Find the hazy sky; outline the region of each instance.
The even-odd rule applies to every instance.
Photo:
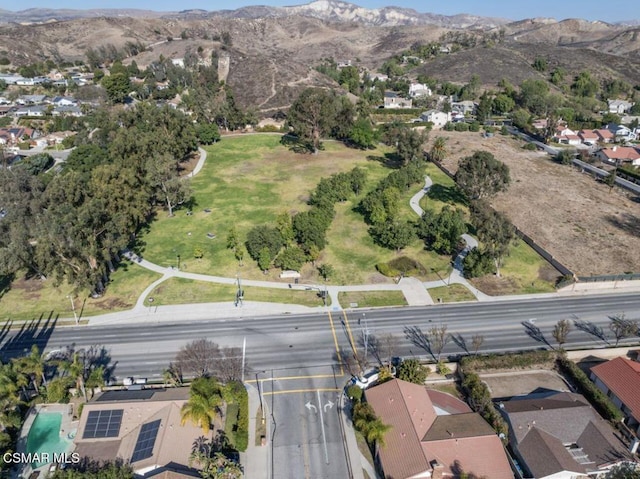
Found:
[[[590,20],[619,21],[640,18],[640,1],[635,0],[518,0],[380,0],[360,0],[351,2],[363,7],[374,8],[390,5],[413,8],[419,11],[443,14],[470,13],[480,15],[518,19],[534,17],[575,18],[582,18]],[[0,8],[15,10],[40,7],[45,8],[68,8],[79,9],[102,8],[130,8],[149,9],[159,11],[175,11],[187,9],[202,9],[209,10],[232,9],[248,5],[267,5],[278,6],[304,4],[309,1],[283,0],[230,0],[226,1],[214,0],[86,0],[22,0],[18,2],[9,2],[5,5],[0,4]]]

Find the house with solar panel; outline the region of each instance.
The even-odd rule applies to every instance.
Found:
[[[155,389],[106,391],[84,406],[74,442],[76,446],[75,452],[84,458],[89,458],[95,461],[112,461],[119,459],[131,465],[135,473],[142,476],[165,477],[175,479],[182,476],[200,477],[189,467],[189,457],[192,451],[192,446],[203,434],[202,429],[189,422],[181,426],[181,408],[189,397],[189,388],[173,388],[171,389]]]

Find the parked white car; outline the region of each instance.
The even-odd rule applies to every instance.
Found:
[[[379,370],[376,368],[365,373],[361,375],[352,378],[352,384],[357,386],[362,389],[365,389],[374,384],[378,381],[379,377]]]

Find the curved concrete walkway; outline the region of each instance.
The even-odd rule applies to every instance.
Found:
[[[424,282],[424,287],[428,289],[443,286],[447,286],[451,284],[459,284],[464,286],[480,301],[484,301],[492,299],[492,298],[471,285],[466,279],[463,274],[463,260],[470,251],[478,246],[478,241],[468,234],[464,234],[460,237],[466,242],[466,247],[458,255],[454,261],[454,266],[450,275],[440,281]],[[419,205],[420,200],[427,194],[433,183],[429,176],[425,176],[425,184],[423,188],[410,199],[410,206],[415,213],[420,217],[424,214],[424,210]]]

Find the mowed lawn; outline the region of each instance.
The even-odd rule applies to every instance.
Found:
[[[226,238],[231,227],[235,226],[243,242],[252,227],[262,224],[273,224],[278,214],[284,212],[292,213],[308,210],[307,199],[321,178],[359,166],[368,172],[366,190],[352,200],[336,205],[336,216],[327,234],[328,244],[317,263],[330,263],[336,271],[329,284],[337,284],[391,281],[376,273],[375,264],[396,258],[398,253],[374,245],[362,216],[353,210],[367,191],[374,188],[379,180],[391,172],[379,159],[390,150],[383,148],[365,151],[347,148],[338,142],[326,142],[324,150],[315,155],[297,154],[280,145],[280,137],[276,135],[248,135],[239,137],[226,138],[207,149],[208,155],[204,168],[192,181],[195,200],[191,215],[182,207],[172,219],[162,210],[143,239],[145,245],[142,254],[146,259],[164,266],[176,266],[180,255],[181,270],[206,274],[253,279],[277,280],[280,271],[274,268],[265,275],[257,267],[256,263],[246,255],[243,266],[236,261],[232,252],[226,248]],[[410,256],[423,264],[427,270],[434,268],[442,272],[447,271],[449,259],[425,251],[417,238],[413,245],[402,253]],[[314,267],[308,263],[302,270],[304,282],[320,282]],[[414,219],[408,204],[410,197],[419,189],[417,185],[415,190],[406,194],[402,201],[403,216]],[[195,248],[201,249],[205,255],[200,259],[194,259]]]
[[[73,289],[67,284],[55,285],[53,279],[43,280],[35,278],[27,279],[21,274],[0,296],[0,321],[15,320],[33,320],[51,318],[73,318],[70,295]],[[78,315],[83,317],[131,309],[135,304],[139,296],[149,284],[162,277],[158,274],[124,260],[116,271],[110,275],[110,280],[105,293],[102,297],[94,299],[90,297],[88,291],[81,292],[75,298],[74,304]]]

